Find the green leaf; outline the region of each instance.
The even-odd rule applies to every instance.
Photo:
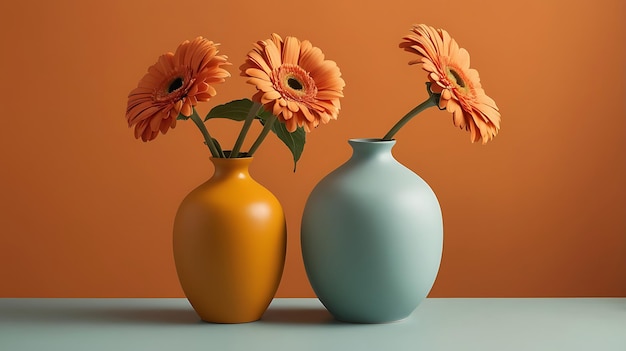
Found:
[[[220,144],[217,139],[213,138],[211,138],[218,151],[218,152],[220,155],[224,155],[224,153],[222,149]],[[205,143],[206,145],[206,142]]]
[[[297,162],[300,158],[304,149],[305,144],[306,140],[306,133],[302,127],[298,127],[295,131],[290,133],[287,129],[284,123],[279,122],[281,121],[275,120],[272,126],[272,130],[277,136],[290,150],[293,156],[294,163],[294,167],[293,171],[296,171]],[[264,122],[262,119],[262,123]]]
[[[298,127],[294,132],[290,133],[287,130],[284,123],[274,123],[273,130],[277,135],[288,147],[292,153],[294,161],[294,167],[293,171],[295,174],[298,160],[299,160],[303,152],[306,140],[306,133],[303,127]]]
[[[297,162],[300,158],[304,149],[304,145],[306,140],[306,133],[302,127],[297,128],[293,133],[288,132],[284,124],[279,121],[275,121],[272,126],[272,131],[289,149],[293,155],[294,165],[294,172],[295,172]],[[249,99],[236,100],[217,106],[210,110],[204,121],[216,118],[224,118],[239,121],[244,121],[253,105],[253,102]],[[254,118],[259,119],[263,125],[272,115],[271,112],[261,109],[259,114]]]
[[[233,120],[238,121],[244,121],[246,118],[249,111],[253,104],[252,100],[246,99],[242,99],[240,100],[236,100],[220,105],[213,107],[209,112],[205,118],[205,121],[215,118],[224,118]]]

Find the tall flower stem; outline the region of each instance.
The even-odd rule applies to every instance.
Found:
[[[273,125],[276,119],[276,116],[272,115],[265,123],[263,129],[251,147],[248,153],[248,156],[253,156],[254,153],[260,145],[267,135],[272,128]]]
[[[393,136],[407,123],[415,116],[426,109],[430,107],[437,106],[438,104],[439,96],[436,94],[431,94],[429,98],[416,107],[410,111],[395,124],[391,129],[383,138],[383,140],[392,140]]]
[[[239,152],[247,134],[251,125],[262,106],[261,104],[255,101],[251,107],[245,120],[239,135],[234,145],[229,158],[235,158],[239,156]]]
[[[224,157],[223,153],[220,153],[218,149],[215,145],[212,138],[209,133],[204,123],[194,108],[192,113],[190,117],[192,120],[200,130],[205,140],[205,143],[208,147],[210,151],[212,156],[216,158]]]

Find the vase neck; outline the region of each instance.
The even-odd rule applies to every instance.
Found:
[[[249,165],[251,164],[253,157],[246,157],[244,158],[211,158],[212,163],[214,164],[215,170],[212,179],[233,178],[237,178],[244,179],[249,177]]]
[[[395,140],[369,139],[351,139],[348,141],[353,150],[352,159],[357,160],[361,159],[382,158],[393,158],[391,151],[396,142]]]

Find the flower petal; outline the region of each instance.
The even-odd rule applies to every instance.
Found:
[[[179,113],[190,116],[197,101],[207,101],[216,94],[216,90],[211,84],[222,83],[230,74],[221,66],[230,65],[226,57],[217,55],[218,51],[214,43],[199,36],[192,41],[185,41],[180,44],[175,53],[166,53],[158,57],[157,62],[148,68],[148,72],[139,82],[136,88],[131,91],[128,97],[126,117],[129,127],[135,127],[134,136],[145,141],[153,140],[160,133],[165,134],[170,128],[174,128]],[[172,82],[183,82],[172,89]]]
[[[418,59],[410,60],[409,64],[422,64],[422,68],[428,73],[427,77],[431,84],[430,91],[435,94],[441,94],[438,102],[439,108],[444,108],[453,115],[453,124],[470,132],[470,139],[474,142],[481,139],[485,143],[496,135],[500,127],[500,113],[493,99],[487,96],[482,88],[478,72],[470,67],[470,56],[466,49],[460,47],[447,31],[422,24],[412,26],[411,33],[403,37],[399,47],[412,54],[417,55]]]

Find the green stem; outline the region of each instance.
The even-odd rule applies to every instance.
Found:
[[[253,102],[253,104],[251,107],[245,120],[239,135],[234,145],[229,158],[235,158],[239,156],[239,152],[247,134],[252,123],[257,114],[263,105],[257,102]]]
[[[214,143],[212,138],[209,133],[204,123],[199,116],[194,108],[191,116],[190,117],[192,120],[200,130],[205,140],[205,143],[208,147],[213,157],[217,158],[224,157],[224,155],[220,153]]]
[[[248,153],[248,156],[252,157],[254,153],[260,145],[267,135],[271,129],[276,119],[276,116],[272,115],[266,122],[263,129],[251,147]]]
[[[415,116],[424,110],[430,107],[436,106],[438,105],[439,95],[437,94],[431,94],[428,99],[423,102],[419,105],[410,111],[395,124],[391,129],[383,138],[383,140],[392,140],[393,136],[407,123]]]

